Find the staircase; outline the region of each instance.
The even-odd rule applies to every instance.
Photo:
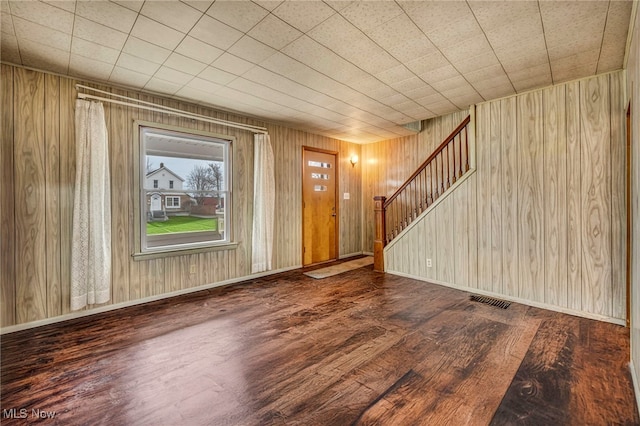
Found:
[[[440,197],[459,179],[470,170],[469,147],[469,129],[472,117],[467,116],[457,127],[398,189],[391,197],[378,196],[374,197],[375,225],[374,256],[374,270],[384,272],[383,248],[396,237],[436,201]]]

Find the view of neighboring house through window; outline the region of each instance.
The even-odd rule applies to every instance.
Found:
[[[230,201],[230,141],[207,136],[157,128],[140,126],[141,173],[140,216],[141,224],[140,247],[142,252],[152,252],[202,247],[230,242],[230,225],[229,221]]]

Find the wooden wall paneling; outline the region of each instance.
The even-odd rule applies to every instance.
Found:
[[[0,232],[2,236],[0,240],[0,253],[4,253],[0,258],[0,326],[5,327],[15,324],[16,292],[15,261],[16,255],[14,198],[15,194],[14,188],[14,104],[13,100],[14,68],[0,63],[0,108],[1,126],[0,163],[2,179],[0,197]]]
[[[627,215],[626,206],[626,140],[625,136],[626,120],[626,102],[624,94],[624,76],[623,72],[609,74],[611,127],[611,171],[612,175],[611,184],[611,219],[612,245],[611,250],[612,272],[612,316],[616,318],[625,319],[626,315],[626,232]]]
[[[567,304],[570,309],[582,310],[582,219],[581,210],[582,206],[581,177],[582,166],[581,155],[580,97],[579,81],[566,84],[566,130],[567,152],[567,281]]]
[[[60,223],[61,216],[60,199],[60,78],[46,73],[45,78],[45,108],[44,112],[45,162],[45,179],[46,183],[45,202],[45,226],[44,230],[46,243],[46,275],[47,289],[46,300],[48,317],[61,315],[62,310],[61,255],[60,246],[61,242]]]
[[[612,280],[611,265],[611,152],[609,110],[608,75],[580,81],[581,130],[582,129],[581,149],[583,167],[581,177],[582,209],[582,257],[583,287],[582,300],[583,308],[591,312],[604,315],[611,315]]]
[[[437,279],[436,269],[438,262],[438,257],[439,251],[436,243],[437,239],[437,225],[435,211],[426,216],[426,229],[427,231],[424,238],[425,255],[426,259],[431,259],[432,263],[431,267],[427,266],[427,278],[433,279]]]
[[[453,228],[454,232],[453,236],[454,242],[454,273],[453,282],[462,286],[469,286],[469,263],[469,228],[468,221],[469,217],[468,194],[470,188],[468,179],[460,185],[451,195],[453,198]]]
[[[454,262],[455,258],[454,251],[454,239],[453,200],[454,198],[450,192],[449,194],[436,208],[436,213],[435,217],[436,223],[436,232],[437,262],[433,264],[436,268],[437,279],[444,282],[454,283]]]
[[[490,230],[491,246],[491,279],[492,291],[501,294],[504,292],[502,256],[502,207],[503,199],[502,165],[501,146],[502,139],[501,128],[501,102],[490,102],[490,129],[489,133],[490,141],[490,206],[491,226]]]
[[[542,92],[544,105],[545,120],[544,133],[544,203],[545,293],[545,302],[557,306],[567,306],[567,253],[566,246],[567,242],[566,181],[566,138],[565,85],[548,88]]]
[[[542,143],[544,125],[542,99],[542,92],[532,92],[518,96],[518,155],[519,173],[518,177],[519,257],[519,297],[529,300],[541,302],[544,300],[544,263],[543,188],[543,147]]]
[[[72,226],[75,180],[75,101],[77,92],[75,88],[75,81],[65,78],[60,78],[60,170],[60,233],[61,239],[60,243],[61,257],[61,292],[62,314],[70,313],[70,291]]]
[[[46,318],[47,312],[46,253],[46,241],[44,232],[39,232],[45,228],[46,203],[44,120],[44,74],[16,67],[14,74],[14,160],[15,182],[16,268],[16,322],[20,323],[38,320]]]
[[[467,192],[468,224],[468,245],[469,249],[468,256],[468,286],[472,288],[478,288],[478,252],[479,246],[478,242],[477,217],[477,207],[478,203],[477,198],[477,172],[468,178],[467,184],[469,188]]]
[[[489,103],[485,103],[477,106],[477,129],[478,133],[476,146],[477,160],[476,182],[477,188],[477,226],[478,248],[478,288],[483,290],[490,291],[493,289],[492,279],[491,250],[491,234],[492,230],[491,215],[491,152],[490,148],[491,108]]]
[[[502,232],[502,265],[503,287],[504,294],[511,296],[518,296],[518,245],[517,232],[518,228],[517,191],[517,104],[515,96],[499,101],[501,105],[501,150],[502,210],[501,214]]]
[[[105,109],[110,110],[109,133],[108,137],[110,150],[111,196],[111,212],[112,226],[111,230],[112,246],[112,303],[118,303],[128,301],[130,296],[130,281],[129,272],[131,260],[129,242],[133,229],[129,221],[129,211],[134,209],[130,202],[129,191],[124,188],[133,188],[133,182],[130,164],[133,158],[130,154],[130,145],[133,145],[131,128],[129,124],[127,107],[114,104],[105,104]],[[150,294],[146,291],[142,290],[140,296],[144,297]],[[113,91],[120,95],[126,95],[125,91]]]

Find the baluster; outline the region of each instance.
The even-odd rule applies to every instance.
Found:
[[[439,155],[441,162],[441,177],[440,175],[441,181],[441,190],[440,194],[443,194],[445,191],[444,169],[444,157],[442,151]]]
[[[447,171],[446,175],[447,177],[447,189],[451,186],[450,175],[450,157],[449,153],[450,149],[450,145],[449,143],[446,147],[446,152],[445,157],[446,155]]]
[[[462,144],[462,132],[458,135],[459,155],[458,170],[459,176],[457,177],[461,177],[464,174],[463,169],[463,164],[462,157],[463,153]]]
[[[432,204],[434,199],[433,196],[433,160],[429,165],[429,187],[430,185],[429,194],[429,201],[428,205]]]
[[[467,131],[468,125],[464,127],[465,141],[465,148],[466,166],[466,170],[464,171],[468,171],[470,167],[469,164],[469,159],[468,140],[468,136]]]

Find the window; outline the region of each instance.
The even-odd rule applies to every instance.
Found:
[[[169,208],[180,208],[180,197],[167,197],[165,198],[166,202],[166,207]]]
[[[139,240],[136,244],[136,254],[141,256],[167,252],[177,252],[229,244],[231,240],[230,230],[231,186],[231,141],[200,133],[157,127],[144,124],[138,124],[140,154],[139,171]]]

